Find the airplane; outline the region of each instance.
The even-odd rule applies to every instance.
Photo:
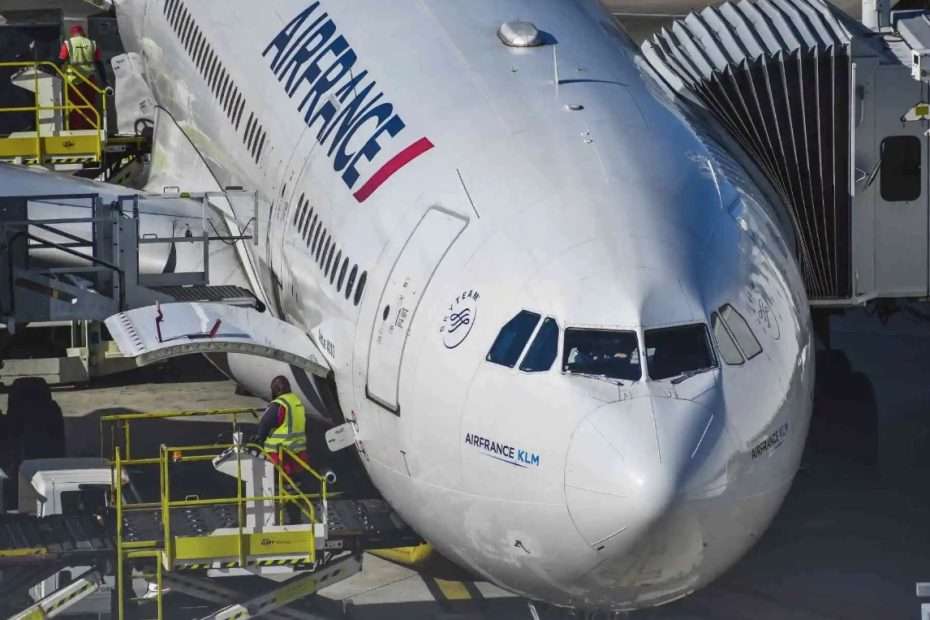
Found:
[[[267,397],[272,376],[288,375],[314,416],[330,424],[352,423],[361,460],[376,488],[421,536],[460,567],[531,600],[574,609],[619,612],[669,603],[700,589],[729,568],[758,541],[777,512],[799,467],[814,400],[814,346],[808,305],[783,204],[752,161],[712,126],[684,112],[647,71],[635,45],[595,0],[475,0],[468,2],[285,0],[260,5],[242,0],[115,0],[115,8],[126,49],[137,54],[160,111],[153,162],[155,185],[216,189],[244,186],[257,192],[257,211],[233,206],[213,215],[234,234],[257,224],[258,237],[225,254],[240,273],[224,276],[250,285],[269,320],[307,337],[327,373],[231,352],[210,358],[251,393]],[[0,178],[22,192],[43,188],[51,175],[1,167]],[[164,230],[172,216],[162,208],[141,214],[144,227]],[[125,189],[82,180],[102,192],[123,193]]]

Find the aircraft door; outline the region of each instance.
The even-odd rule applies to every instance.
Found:
[[[400,414],[398,395],[401,364],[408,335],[421,299],[439,265],[469,222],[466,218],[435,206],[426,212],[407,241],[393,267],[381,296],[374,322],[369,347],[366,392],[368,398],[396,414]]]

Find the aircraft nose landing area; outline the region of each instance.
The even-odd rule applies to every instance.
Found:
[[[663,516],[675,500],[687,476],[711,415],[708,409],[689,401],[650,397],[640,397],[608,405],[595,411],[580,423],[571,441],[566,462],[565,485],[566,502],[573,521],[580,534],[597,552],[614,556],[628,551],[653,524]]]

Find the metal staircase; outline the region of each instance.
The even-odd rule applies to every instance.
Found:
[[[224,237],[207,235],[141,239],[139,228],[139,203],[146,197],[136,194],[124,196],[106,204],[97,193],[48,196],[0,197],[0,291],[0,317],[10,326],[26,323],[58,321],[100,321],[125,310],[154,304],[193,299],[253,307],[259,304],[251,292],[235,286],[210,287],[209,282],[209,245],[216,241],[228,242],[250,239],[246,236]],[[204,272],[145,274],[139,270],[139,244],[202,243],[204,255]],[[29,216],[29,204],[38,202],[85,207],[89,215],[75,218],[37,218]],[[49,252],[65,259],[60,266],[47,266]]]

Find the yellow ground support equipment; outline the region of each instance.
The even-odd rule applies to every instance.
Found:
[[[0,161],[31,165],[52,166],[62,164],[81,164],[92,167],[103,165],[105,143],[107,139],[107,91],[78,73],[74,78],[78,85],[95,94],[91,99],[76,88],[68,88],[65,74],[52,62],[18,62],[0,62],[0,69],[14,69],[13,83],[33,93],[33,105],[0,108],[0,114],[30,114],[34,116],[34,128],[0,137]],[[73,116],[80,117],[88,129],[69,129],[69,119]]]
[[[235,432],[233,443],[192,446],[160,446],[158,457],[126,458],[118,445],[114,450],[114,480],[122,480],[124,468],[158,468],[159,501],[130,503],[114,488],[116,523],[118,618],[125,618],[125,586],[128,563],[139,559],[155,559],[157,564],[155,576],[158,620],[163,617],[163,572],[217,566],[245,569],[264,563],[296,563],[310,571],[324,568],[318,560],[318,552],[327,546],[328,481],[284,447],[278,453],[279,463],[284,456],[296,461],[320,492],[305,493],[283,468],[266,460],[261,447],[243,442],[241,433]],[[185,470],[192,469],[195,477],[197,464],[235,464],[235,495],[216,497],[189,496],[179,499],[173,491],[173,480],[186,475]],[[130,425],[141,420],[193,417],[194,413],[154,413],[103,417],[101,424],[121,424],[126,453],[132,454]],[[263,467],[272,468],[278,485],[272,494],[259,494],[249,473]],[[301,515],[300,524],[284,524],[285,506],[296,505]],[[252,410],[208,412],[213,416],[232,416],[233,421]],[[263,515],[262,505],[277,506]]]
[[[100,574],[95,571],[91,571],[73,582],[39,601],[35,604],[22,612],[11,616],[8,620],[43,620],[56,617],[63,614],[71,607],[100,589],[102,582]]]

